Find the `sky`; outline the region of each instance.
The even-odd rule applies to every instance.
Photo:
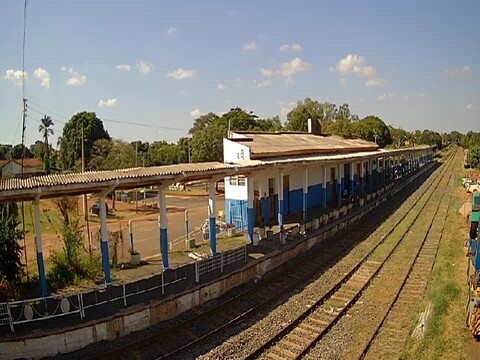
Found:
[[[96,0],[69,1],[59,0],[27,0],[25,49],[23,53],[24,0],[0,2],[0,19],[3,30],[0,34],[0,144],[17,144],[21,142],[23,95],[27,99],[26,144],[42,139],[37,127],[45,114],[54,120],[53,145],[67,121],[78,112],[87,111],[96,113],[112,137],[128,141],[176,141],[187,134],[195,118],[210,112],[221,114],[235,107],[252,111],[262,119],[279,115],[284,123],[287,113],[300,101],[308,97],[321,102],[348,103],[352,113],[359,116],[376,115],[388,124],[411,131],[429,129],[440,132],[480,130],[480,2],[476,0],[383,1],[375,0],[296,0],[233,1],[223,0],[196,1]]]

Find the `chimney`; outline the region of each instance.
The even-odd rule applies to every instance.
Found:
[[[310,118],[308,118],[308,133],[311,134],[316,135],[320,135],[321,133],[321,127],[319,122],[314,120]]]

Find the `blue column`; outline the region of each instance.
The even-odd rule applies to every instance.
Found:
[[[35,240],[37,260],[37,264],[38,268],[41,290],[42,297],[44,298],[48,296],[46,281],[44,265],[43,258],[42,244],[40,222],[39,199],[39,197],[36,197],[34,203],[34,212],[35,234],[36,232]]]
[[[133,254],[135,252],[134,247],[133,231],[132,220],[129,220],[128,224],[129,228],[129,232],[130,248],[130,253]]]
[[[216,221],[215,198],[215,188],[216,182],[211,179],[209,182],[209,207],[208,205],[209,213],[209,229],[210,251],[210,255],[216,255]],[[250,222],[249,220],[248,226],[250,226]]]
[[[340,178],[340,174],[337,175],[336,188],[337,202],[337,206],[340,208],[342,204],[342,179]]]
[[[253,243],[254,227],[255,221],[254,210],[253,205],[254,207],[254,181],[253,176],[249,175],[246,180],[247,190],[247,225],[248,239],[249,243]]]
[[[380,185],[380,176],[379,165],[379,161],[380,160],[376,159],[376,168],[375,172],[376,178],[376,188],[377,192],[379,190],[381,186]]]
[[[283,210],[284,203],[283,196],[283,172],[280,171],[278,174],[277,181],[278,201],[279,201],[278,208],[278,223],[280,228],[280,232],[282,232],[284,227]]]
[[[101,235],[101,242],[102,264],[104,272],[104,280],[106,285],[111,285],[110,270],[109,258],[108,249],[108,237],[107,218],[107,214],[105,200],[105,194],[101,193],[99,197],[100,213],[101,229],[100,227]]]
[[[308,221],[308,185],[309,181],[308,174],[308,168],[305,168],[304,172],[304,176],[303,195],[303,221],[306,222]]]
[[[159,223],[160,247],[162,256],[162,266],[164,270],[169,270],[168,247],[167,219],[166,206],[165,188],[161,188],[159,191],[159,206],[160,210]]]
[[[349,185],[349,196],[355,196],[355,187],[356,179],[356,175],[352,175]]]
[[[373,178],[372,163],[370,159],[368,162],[368,189],[369,193],[372,193],[373,182]]]
[[[322,175],[321,192],[322,210],[325,211],[327,207],[327,194],[326,189],[328,185],[327,184],[327,177],[326,175],[327,169],[325,165],[322,169]]]

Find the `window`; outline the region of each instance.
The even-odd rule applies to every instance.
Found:
[[[229,181],[230,185],[235,186],[245,186],[246,184],[246,180],[245,176],[239,175],[241,176],[231,176],[229,179]]]

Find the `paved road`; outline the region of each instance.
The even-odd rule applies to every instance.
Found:
[[[188,209],[189,219],[189,233],[197,230],[196,239],[200,241],[201,235],[198,231],[201,224],[208,216],[208,197],[179,197],[167,196],[167,206],[172,206],[182,211],[169,212],[167,214],[168,241],[171,246],[184,246],[185,234],[184,209]],[[160,248],[158,220],[155,216],[151,216],[145,220],[135,220],[133,224],[134,230],[134,246],[136,251],[140,252],[142,259],[146,260],[160,256]],[[224,195],[216,195],[216,212],[224,209]]]

